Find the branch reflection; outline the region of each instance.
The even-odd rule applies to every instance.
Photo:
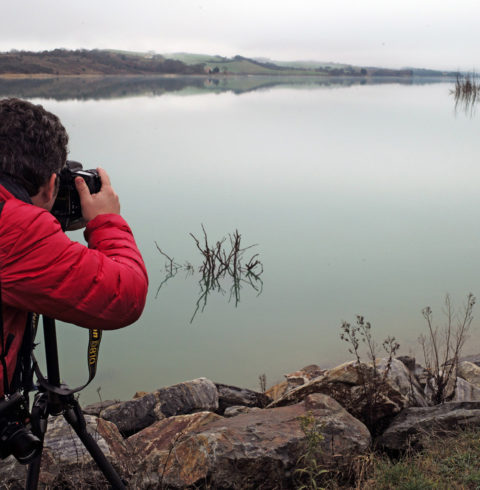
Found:
[[[241,236],[237,229],[231,234],[214,243],[210,243],[205,229],[202,224],[203,236],[201,240],[191,233],[189,234],[195,242],[196,246],[202,257],[202,264],[196,268],[189,262],[181,264],[162,250],[156,241],[157,250],[168,260],[164,263],[165,275],[157,290],[156,299],[164,285],[181,271],[186,272],[186,277],[193,276],[197,273],[201,275],[198,282],[199,288],[199,294],[190,323],[194,320],[198,312],[204,312],[209,298],[212,294],[218,293],[224,296],[228,293],[228,302],[233,302],[236,308],[240,302],[242,288],[247,287],[256,291],[258,296],[263,292],[263,282],[261,278],[263,271],[263,266],[258,253],[251,256],[248,260],[244,260],[244,253],[256,245],[241,247]],[[230,281],[232,282],[228,288],[224,284]]]

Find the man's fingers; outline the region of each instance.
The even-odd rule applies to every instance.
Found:
[[[99,167],[98,166],[97,171],[101,179],[102,187],[111,186],[110,178],[109,177],[107,173],[103,168]]]
[[[90,191],[86,183],[83,178],[79,177],[75,177],[75,184],[76,188],[81,200],[88,199],[90,195]]]

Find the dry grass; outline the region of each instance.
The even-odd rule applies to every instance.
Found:
[[[445,435],[430,435],[426,441],[424,449],[420,452],[409,451],[401,459],[394,461],[382,454],[377,453],[358,457],[352,466],[350,475],[340,475],[336,478],[329,481],[323,481],[324,488],[334,490],[427,490],[431,489],[442,490],[461,490],[480,489],[480,428],[473,428],[466,429],[460,429]],[[351,482],[345,484],[349,477]]]

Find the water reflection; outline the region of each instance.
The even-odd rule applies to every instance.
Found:
[[[202,224],[203,238],[202,242],[194,235],[190,233],[203,259],[202,264],[196,268],[189,262],[182,264],[178,263],[161,249],[157,242],[155,242],[157,249],[167,260],[164,266],[165,276],[157,290],[156,299],[165,284],[176,276],[180,271],[184,272],[186,277],[194,276],[197,271],[201,276],[198,282],[200,290],[190,322],[191,324],[199,311],[203,312],[207,305],[209,297],[212,293],[219,293],[224,297],[227,291],[225,283],[230,281],[228,303],[233,302],[236,308],[240,301],[240,294],[242,287],[248,286],[257,292],[257,296],[263,292],[263,282],[260,276],[263,274],[263,266],[258,253],[251,256],[248,260],[244,262],[244,253],[257,245],[253,245],[245,247],[241,247],[241,236],[237,230],[233,233],[228,235],[228,242],[226,237],[210,245],[206,230]]]
[[[480,82],[475,74],[471,75],[467,75],[465,76],[458,76],[456,80],[454,89],[450,92],[454,95],[455,101],[455,113],[460,110],[471,117],[475,114],[476,108],[476,104],[480,95]]]
[[[355,77],[321,77],[307,76],[299,77],[239,76],[217,77],[192,76],[186,77],[150,76],[111,76],[103,77],[92,76],[84,78],[77,77],[6,79],[0,77],[0,97],[41,98],[59,100],[97,100],[149,95],[158,96],[168,93],[212,93],[232,92],[236,94],[241,94],[259,90],[283,86],[300,88],[325,87],[349,87],[355,85],[373,85],[393,83],[405,85],[446,82],[445,78],[413,77],[375,77],[371,78]]]

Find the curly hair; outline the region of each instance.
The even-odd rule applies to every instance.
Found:
[[[47,111],[41,106],[16,98],[0,99],[0,172],[9,176],[26,189],[30,196],[37,195],[39,187],[46,183],[52,174],[60,171],[66,163],[68,139],[68,134],[57,116]]]

